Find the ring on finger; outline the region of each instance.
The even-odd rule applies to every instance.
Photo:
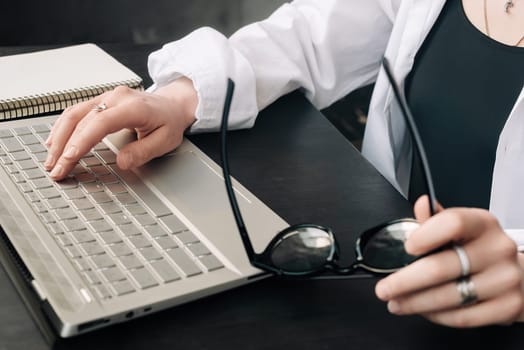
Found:
[[[459,259],[461,267],[461,276],[464,277],[468,276],[470,273],[470,267],[471,265],[468,257],[463,247],[459,245],[455,244],[453,247]]]
[[[456,287],[460,295],[461,300],[460,303],[461,306],[465,306],[470,305],[478,301],[478,296],[476,292],[474,284],[471,280],[469,276],[459,278],[456,282]]]
[[[92,109],[93,111],[100,112],[106,110],[108,108],[106,104],[104,103],[99,104],[95,105]]]

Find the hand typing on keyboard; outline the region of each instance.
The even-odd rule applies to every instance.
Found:
[[[112,91],[103,94],[89,101],[83,102],[65,110],[55,123],[46,142],[48,149],[48,155],[44,165],[54,180],[61,180],[73,169],[82,156],[89,152],[97,143],[107,135],[125,128],[136,129],[138,140],[129,144],[122,148],[117,157],[117,164],[122,169],[128,169],[139,166],[176,148],[182,141],[183,133],[195,120],[194,116],[198,102],[196,93],[190,80],[186,78],[181,78],[151,93],[138,91],[123,87],[119,87]]]

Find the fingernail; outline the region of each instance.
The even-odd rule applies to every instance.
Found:
[[[75,158],[77,154],[77,148],[74,146],[70,146],[63,155],[64,157],[69,158]]]
[[[61,164],[57,164],[53,169],[50,174],[51,177],[56,178],[61,176],[63,170],[63,166]]]
[[[44,164],[44,165],[47,169],[51,167],[54,161],[54,158],[52,154],[48,154],[48,155]]]
[[[392,300],[388,302],[387,307],[389,312],[394,314],[398,314],[400,311],[400,306],[398,302],[394,300]]]

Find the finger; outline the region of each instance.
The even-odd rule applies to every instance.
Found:
[[[383,300],[389,300],[397,298],[400,296],[412,293],[432,287],[440,285],[446,282],[456,280],[462,273],[462,269],[460,259],[456,251],[450,248],[429,255],[418,260],[398,271],[390,275],[378,282],[375,289],[378,297]],[[500,264],[508,262],[515,263],[517,252],[515,243],[503,233],[499,235],[491,234],[482,235],[479,239],[470,242],[463,247],[470,264],[470,273],[474,274],[486,269],[493,264]],[[486,254],[486,247],[490,247],[490,254]]]
[[[466,307],[462,307],[433,313],[424,314],[424,316],[433,322],[438,324],[460,328],[466,328],[477,327],[492,324],[506,324],[514,322],[521,312],[524,304],[521,290],[516,291],[512,290],[495,299],[491,299],[483,302]]]
[[[485,210],[473,208],[453,208],[442,211],[430,218],[422,225],[410,235],[405,244],[406,251],[411,254],[417,256],[423,255],[448,244],[452,242],[466,242],[471,240],[487,230],[491,230],[500,229],[493,216]]]
[[[419,197],[415,203],[414,208],[415,216],[418,221],[423,222],[430,218],[431,216],[429,202],[429,197],[428,195],[424,195]],[[437,202],[436,208],[437,212],[441,212],[444,208]]]
[[[98,98],[77,104],[65,110],[52,127],[50,134],[46,142],[48,146],[48,155],[44,163],[44,167],[48,170],[52,169],[55,165],[57,160],[63,152],[64,147],[75,129],[78,122],[88,114],[92,108],[92,106]]]
[[[170,133],[167,127],[161,127],[146,135],[138,139],[138,140],[128,144],[121,149],[117,156],[117,165],[122,169],[128,169],[140,166],[155,158],[163,155],[169,152],[179,145],[182,140],[182,135],[180,134],[178,138]]]
[[[79,123],[70,137],[62,154],[50,174],[54,180],[59,180],[66,176],[73,168],[81,157],[88,152],[107,135],[125,128],[138,128],[142,127],[150,121],[144,120],[142,110],[132,103],[124,103],[107,109],[103,111],[90,111],[86,117]]]
[[[443,310],[455,308],[461,304],[461,297],[456,285],[456,281],[452,281],[441,285],[396,298],[389,301],[388,306],[389,311],[397,315],[418,314],[437,312]],[[471,277],[479,301],[489,300],[497,297],[512,289],[519,290],[522,279],[522,273],[520,269],[513,264],[506,263],[497,265],[487,270],[481,272]]]

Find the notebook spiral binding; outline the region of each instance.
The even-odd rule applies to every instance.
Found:
[[[26,96],[14,99],[0,100],[0,120],[5,120],[33,116],[61,111],[68,107],[80,102],[86,101],[108,91],[112,90],[118,86],[127,86],[134,89],[143,90],[142,79],[131,79],[129,80],[121,81],[103,84],[70,90],[56,91],[40,95]]]

